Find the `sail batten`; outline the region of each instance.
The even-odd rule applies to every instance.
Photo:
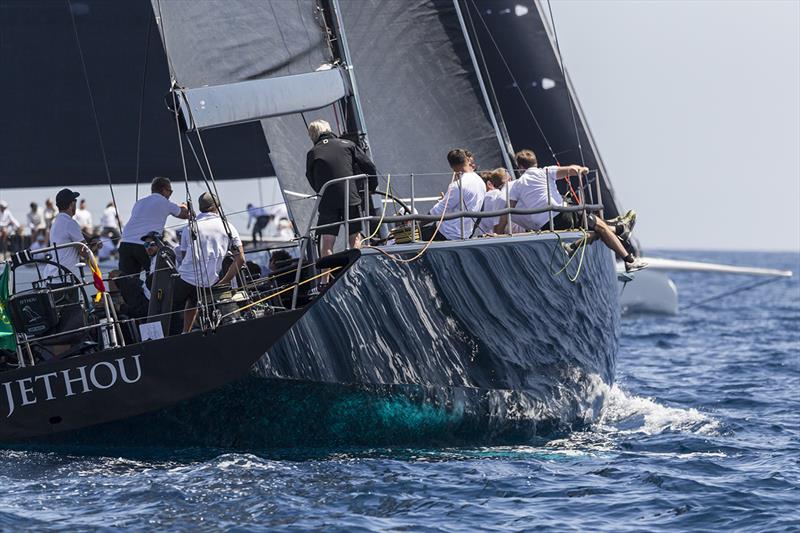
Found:
[[[339,68],[310,73],[191,89],[180,91],[181,95],[180,110],[188,130],[198,130],[254,121],[265,118],[304,112],[318,109],[329,105],[350,94],[346,78]]]

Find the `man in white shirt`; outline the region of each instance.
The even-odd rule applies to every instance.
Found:
[[[109,202],[104,210],[100,220],[100,224],[102,228],[102,234],[110,237],[114,242],[118,242],[120,238],[119,222],[116,208],[113,202]]]
[[[37,202],[32,202],[30,205],[31,210],[27,214],[27,223],[31,238],[32,243],[36,242],[39,235],[45,236],[46,226],[42,209],[39,208]]]
[[[56,195],[56,205],[59,211],[53,220],[50,232],[50,244],[58,247],[56,251],[52,252],[52,260],[74,273],[80,280],[80,272],[77,266],[86,255],[85,248],[76,246],[63,246],[70,243],[85,242],[85,238],[78,224],[73,217],[76,212],[78,193],[67,189],[63,189]],[[51,277],[58,276],[61,272],[58,268],[48,264],[44,271],[45,277]]]
[[[17,220],[13,215],[8,207],[8,203],[4,200],[0,200],[0,253],[4,253],[6,250],[11,248],[12,237],[17,238],[21,235],[22,228]]]
[[[83,232],[87,235],[92,235],[93,231],[93,222],[91,213],[87,207],[86,199],[81,199],[79,206],[73,217],[80,227]]]
[[[271,216],[265,208],[261,207],[255,207],[252,203],[248,203],[247,206],[248,217],[247,228],[248,230],[254,221],[252,232],[252,243],[255,248],[258,241],[262,239],[262,233],[268,224],[271,218]]]
[[[530,150],[522,150],[515,155],[518,168],[525,170],[510,191],[510,206],[525,209],[534,209],[563,206],[567,205],[558,190],[557,180],[567,179],[571,176],[586,175],[590,169],[579,165],[539,167],[535,153]],[[621,239],[628,238],[635,222],[635,213],[631,210],[627,216],[614,224],[602,220],[592,213],[587,214],[587,229],[593,232],[587,244],[599,238],[625,263],[626,271],[630,272],[642,269],[647,265],[627,251]],[[512,221],[529,230],[549,230],[551,211],[546,212],[512,216]],[[553,230],[564,230],[581,227],[582,213],[558,212],[552,218]],[[508,215],[503,215],[495,228],[496,233],[503,232],[508,222]],[[570,247],[568,253],[574,252],[575,248]]]
[[[149,269],[150,259],[143,244],[142,237],[154,231],[160,234],[164,232],[164,228],[167,218],[171,215],[180,219],[188,219],[189,213],[186,204],[177,204],[168,200],[173,192],[170,179],[162,177],[156,177],[151,184],[151,194],[138,200],[134,205],[128,222],[122,230],[122,235],[119,247],[119,269],[123,275],[133,275]]]
[[[475,172],[474,162],[470,153],[463,149],[453,149],[447,155],[448,162],[456,177],[450,184],[440,200],[433,207],[430,211],[431,215],[441,216],[443,214],[461,211],[480,211],[486,194],[486,187],[484,182]],[[441,224],[434,222],[423,227],[421,233],[421,240],[452,240],[467,239],[472,235],[475,224],[475,218],[465,217],[442,221]]]
[[[198,288],[209,288],[216,285],[220,286],[230,283],[245,261],[242,243],[238,232],[229,222],[226,226],[219,213],[219,200],[212,194],[208,192],[202,194],[198,200],[198,206],[201,212],[196,218],[197,230],[196,238],[192,239],[191,228],[186,228],[181,234],[181,248],[186,252],[178,268],[178,276],[173,293],[173,311],[184,309],[184,333],[190,332],[197,313],[198,300],[197,296]],[[234,260],[222,277],[218,276],[228,250],[232,251]]]
[[[485,182],[487,191],[485,197],[482,211],[495,211],[503,209],[508,206],[507,199],[516,180],[511,180],[508,171],[504,168],[500,167],[492,171],[482,174],[482,178]],[[494,227],[500,222],[500,216],[493,217],[482,217],[479,223],[478,234],[494,234]],[[516,224],[512,224],[514,233],[523,233],[525,229]]]

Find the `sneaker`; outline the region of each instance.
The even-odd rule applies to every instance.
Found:
[[[633,210],[629,210],[626,214],[618,219],[617,224],[623,227],[622,233],[618,236],[621,241],[626,241],[629,239],[632,232],[635,226],[636,220],[636,212]]]
[[[569,259],[575,252],[575,248],[573,248],[573,244],[564,242],[561,242],[560,246]]]
[[[626,273],[630,273],[638,271],[643,269],[647,267],[648,263],[644,261],[637,257],[633,262],[625,262],[625,269]]]

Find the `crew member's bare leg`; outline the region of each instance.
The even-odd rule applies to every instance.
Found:
[[[187,333],[191,331],[194,322],[197,314],[197,310],[196,306],[184,309],[184,320],[183,333]]]
[[[613,250],[619,259],[624,260],[629,254],[617,236],[614,230],[610,227],[602,220],[598,218],[594,229],[596,237],[595,238],[599,237],[609,248]],[[593,240],[590,236],[589,242],[590,244]]]

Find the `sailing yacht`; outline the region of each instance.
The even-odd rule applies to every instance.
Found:
[[[512,173],[512,146],[476,31],[474,6],[468,1],[429,0],[412,4],[382,0],[206,1],[152,0],[142,38],[149,59],[157,30],[169,82],[163,86],[180,174],[187,181],[201,177],[213,187],[238,160],[224,153],[219,167],[209,141],[230,142],[228,132],[245,130],[252,161],[265,156],[283,188],[297,236],[298,259],[290,304],[275,305],[273,295],[248,295],[227,304],[238,308],[236,321],[207,321],[199,331],[176,337],[99,346],[56,361],[35,363],[4,373],[8,415],[0,428],[0,440],[39,437],[150,412],[181,412],[181,427],[204,428],[231,416],[221,399],[233,397],[259,421],[239,430],[258,434],[258,444],[305,445],[323,435],[343,443],[361,441],[364,421],[384,431],[374,439],[392,442],[415,437],[414,420],[441,439],[454,434],[469,439],[473,429],[482,428],[480,438],[524,440],[548,430],[573,427],[591,420],[598,414],[606,384],[613,383],[619,328],[618,291],[613,256],[604,246],[584,246],[574,260],[565,256],[561,245],[585,235],[581,228],[564,232],[545,231],[438,242],[376,240],[373,245],[323,258],[316,257],[314,242],[318,198],[305,179],[306,123],[322,117],[371,153],[385,191],[373,215],[350,223],[411,225],[434,221],[480,214],[459,212],[441,218],[424,215],[452,179],[444,157],[451,148],[466,147],[484,168],[505,167]],[[553,206],[551,210],[602,210],[610,192],[602,171],[591,184],[577,183],[581,204],[571,207]],[[90,27],[94,10],[109,10],[108,3],[67,1],[73,38]],[[333,282],[300,298],[299,285],[314,280],[304,272],[334,268]],[[87,71],[88,50],[78,49],[89,94],[100,99]],[[102,326],[109,336],[117,325],[111,300]],[[102,109],[91,103],[97,135],[102,140]],[[36,341],[35,331],[18,339],[25,347]],[[14,265],[35,261],[24,253],[14,258]],[[364,176],[341,178],[355,188]],[[115,181],[104,154],[107,181]],[[75,391],[86,382],[93,395]],[[131,180],[131,174],[118,173],[120,182]],[[187,406],[223,406],[213,411]],[[238,154],[243,144],[231,143]]]

